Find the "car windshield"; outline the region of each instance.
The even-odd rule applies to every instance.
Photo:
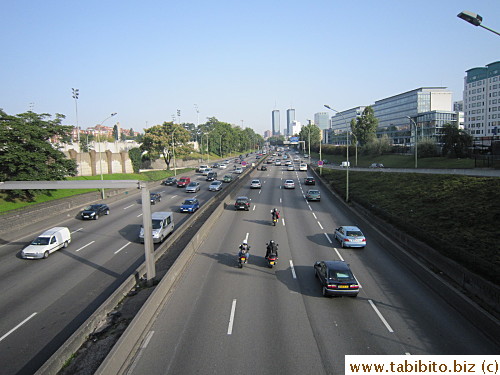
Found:
[[[354,278],[352,276],[350,273],[343,271],[345,272],[339,271],[330,271],[329,275],[330,277],[329,278],[333,280],[344,281],[350,280]]]
[[[194,182],[191,183],[187,186],[191,187],[195,187],[196,185],[196,183]]]
[[[347,231],[347,236],[352,237],[361,237],[364,235],[360,232],[362,231]]]
[[[98,210],[99,206],[97,205],[89,205],[91,206],[87,206],[85,209],[85,211],[94,211]]]
[[[309,194],[315,195],[319,194],[319,191],[315,190],[311,190],[310,192],[309,190]]]
[[[30,244],[33,245],[48,245],[49,243],[50,238],[48,237],[38,237]]]
[[[162,228],[161,227],[162,220],[160,219],[153,219],[152,222],[152,228],[153,230],[158,229]]]
[[[245,203],[248,201],[245,199],[237,199],[237,201],[235,202],[240,203]]]
[[[186,199],[184,202],[185,205],[191,205],[195,203],[195,200],[191,199]]]

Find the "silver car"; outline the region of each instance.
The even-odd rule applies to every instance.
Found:
[[[186,186],[185,191],[187,192],[191,192],[195,193],[199,191],[200,189],[200,183],[198,182],[191,182]]]
[[[216,180],[217,181],[213,181],[209,186],[208,190],[211,191],[218,191],[222,189],[222,181]]]
[[[251,181],[250,189],[251,188],[255,188],[260,189],[262,186],[261,181],[259,179],[255,179]]]
[[[359,247],[364,248],[366,245],[366,239],[360,229],[356,226],[341,226],[335,230],[334,237],[338,240],[342,247]]]
[[[294,181],[290,179],[286,180],[285,180],[284,184],[284,188],[287,189],[294,189],[295,187]]]

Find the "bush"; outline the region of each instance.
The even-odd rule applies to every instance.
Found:
[[[372,139],[372,140],[362,147],[362,153],[369,155],[378,156],[391,151],[391,147],[388,136],[384,135],[380,138]]]
[[[426,138],[421,141],[417,143],[417,148],[418,157],[422,158],[439,156],[438,155],[438,149],[435,140],[428,138]]]

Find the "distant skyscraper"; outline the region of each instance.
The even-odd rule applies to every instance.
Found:
[[[285,135],[289,137],[293,135],[292,128],[293,125],[292,122],[295,121],[295,109],[288,109],[287,112],[287,122],[286,133]]]
[[[322,130],[330,128],[329,115],[329,113],[327,112],[320,112],[314,114],[314,123]]]
[[[264,133],[264,137],[265,139],[270,138],[272,134],[270,130],[266,130]]]
[[[280,114],[279,110],[273,110],[272,113],[272,132],[273,136],[281,135],[280,134]]]

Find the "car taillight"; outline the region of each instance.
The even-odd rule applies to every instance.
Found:
[[[353,284],[349,286],[351,287],[349,288],[354,289],[359,289],[359,286],[357,284]]]
[[[329,289],[336,289],[337,287],[337,285],[333,284],[328,284],[327,287]]]
[[[344,239],[345,242],[349,242],[350,240],[347,238]]]
[[[363,237],[362,242],[366,242],[366,239],[364,238]]]

